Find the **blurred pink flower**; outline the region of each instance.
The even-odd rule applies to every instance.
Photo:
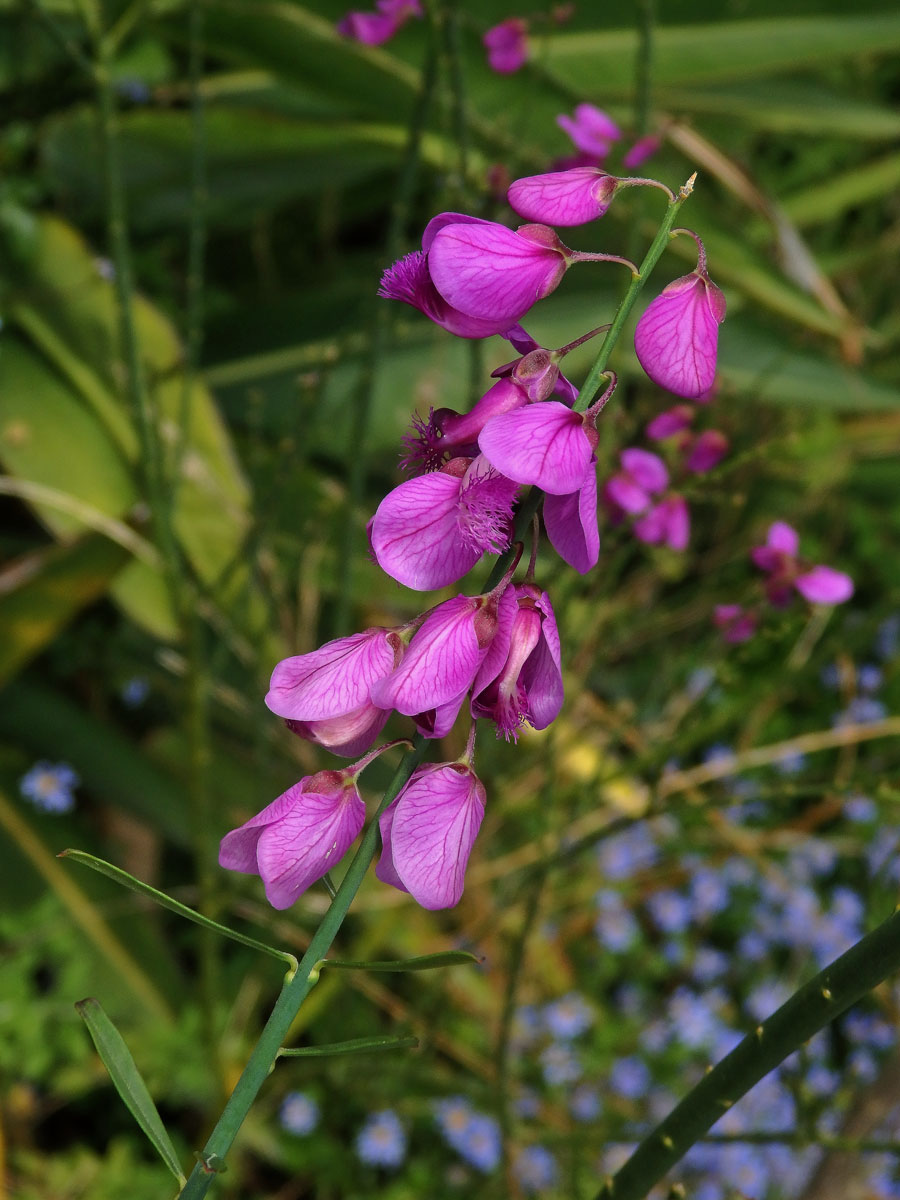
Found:
[[[581,103],[574,109],[574,118],[562,113],[557,118],[557,124],[567,133],[578,151],[590,155],[599,160],[605,159],[613,143],[622,137],[622,131],[609,115],[590,103]]]
[[[351,11],[337,24],[337,31],[342,35],[367,45],[374,46],[382,44],[394,36],[410,17],[422,15],[420,0],[376,0],[376,12],[370,13]]]
[[[794,528],[782,521],[776,521],[770,526],[765,544],[751,550],[751,560],[769,576],[765,585],[770,603],[776,607],[783,607],[790,601],[792,588],[797,590],[808,602],[831,605],[845,602],[853,595],[854,587],[852,579],[844,573],[824,565],[809,567],[799,557],[799,536]]]
[[[623,158],[623,165],[628,170],[633,170],[639,167],[657,152],[661,144],[661,139],[655,135],[649,135],[638,139],[626,153]]]
[[[519,70],[529,58],[529,48],[527,39],[528,27],[527,21],[521,18],[511,17],[485,32],[482,40],[487,52],[489,66],[496,72],[504,74],[513,73]]]
[[[758,623],[758,615],[752,611],[747,610],[738,604],[716,605],[714,612],[714,623],[721,632],[725,641],[731,644],[738,644],[743,643],[751,639],[755,633]]]

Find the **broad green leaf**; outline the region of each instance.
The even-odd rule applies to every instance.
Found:
[[[85,1022],[100,1057],[106,1067],[114,1086],[140,1127],[181,1186],[186,1182],[176,1153],[145,1083],[123,1038],[95,998],[88,998],[76,1003],[75,1007]]]
[[[300,1057],[309,1058],[372,1053],[419,1047],[419,1039],[412,1036],[388,1036],[386,1037],[367,1037],[328,1044],[294,1048],[281,1048],[278,1053],[280,1057]]]
[[[166,894],[139,880],[120,868],[86,852],[73,849],[68,849],[61,852],[57,857],[69,859],[86,866],[134,892],[147,897],[160,906],[225,937],[286,962],[293,974],[297,967],[297,959],[291,954],[277,949],[219,923],[182,904]]]
[[[402,124],[383,124],[296,117],[262,108],[232,107],[219,102],[204,117],[204,138],[209,200],[205,216],[210,224],[249,228],[260,213],[272,211],[293,198],[358,183],[375,172],[398,167],[408,143],[408,131]],[[187,228],[191,208],[190,178],[194,133],[188,111],[136,110],[120,118],[122,167],[133,225],[141,230]],[[41,146],[50,183],[82,219],[96,221],[102,217],[105,201],[94,110],[80,107],[54,119],[47,128]],[[458,153],[452,142],[436,134],[425,134],[421,148],[422,162],[436,170],[445,171],[456,165]],[[477,154],[470,167],[474,177],[482,178],[486,165]]]
[[[382,973],[397,973],[412,972],[442,968],[457,965],[478,965],[482,960],[477,956],[465,951],[446,951],[402,960],[390,961],[357,961],[326,959],[317,964],[319,969],[330,968],[349,970],[364,970]]]
[[[692,87],[710,83],[765,78],[783,72],[795,73],[800,69],[859,55],[893,54],[900,48],[900,15],[887,13],[872,15],[797,17],[733,21],[707,25],[659,26],[654,30],[653,75],[655,87],[679,84]],[[580,31],[554,34],[546,50],[546,67],[571,93],[589,96],[631,95],[638,33],[630,29],[605,32]]]
[[[799,226],[807,226],[834,219],[851,209],[895,193],[900,186],[900,153],[894,152],[871,162],[855,165],[851,170],[828,177],[825,181],[782,197],[782,206],[787,215]]]
[[[0,626],[4,633],[0,641],[0,686],[4,685],[32,658],[41,652],[84,607],[105,595],[116,576],[129,559],[128,552],[105,537],[93,534],[72,543],[41,548],[6,565],[0,573]]]

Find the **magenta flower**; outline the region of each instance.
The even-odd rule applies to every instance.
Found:
[[[585,480],[597,440],[596,432],[587,414],[576,413],[558,401],[546,401],[495,417],[487,422],[479,437],[479,446],[487,458],[498,471],[521,484],[533,484],[552,494],[566,495],[579,489]]]
[[[517,606],[509,638],[507,654],[503,663],[485,661],[475,678],[472,690],[471,713],[473,717],[488,717],[495,722],[499,734],[517,741],[520,726],[526,722],[536,729],[544,729],[555,719],[561,709],[563,698],[559,636],[551,603],[547,594],[532,584],[519,584],[514,589]]]
[[[524,19],[512,17],[486,31],[482,39],[487,52],[489,66],[497,73],[507,74],[517,72],[529,58],[529,50],[527,38],[528,24]]]
[[[543,521],[549,541],[561,558],[581,574],[586,574],[596,565],[599,558],[600,542],[597,515],[597,495],[596,458],[592,456],[591,464],[579,489],[565,495],[545,494],[543,505]]]
[[[493,331],[500,332],[515,324],[535,303],[556,289],[574,258],[549,227],[538,224],[521,226],[516,232],[493,222],[458,219],[455,214],[443,214],[430,222],[422,241],[428,253],[428,269],[435,287],[448,304],[468,317],[493,324]]]
[[[596,219],[605,214],[616,192],[619,180],[599,167],[580,166],[571,169],[522,178],[513,182],[508,190],[508,199],[511,207],[522,216],[530,220],[560,226],[577,226]]]
[[[337,30],[341,35],[371,46],[379,45],[389,40],[410,17],[423,15],[419,0],[376,0],[376,12],[372,13],[358,12],[354,11],[347,14],[337,25]]]
[[[671,282],[649,305],[638,322],[635,332],[635,351],[642,367],[653,382],[677,395],[688,398],[701,396],[711,388],[715,377],[719,324],[724,320],[726,307],[724,295],[709,279],[699,265],[697,271]]]
[[[302,779],[245,824],[225,836],[220,845],[219,863],[224,868],[250,874],[259,874],[263,881],[267,899],[275,909],[287,909],[302,893],[340,860],[361,830],[365,817],[365,807],[356,787],[354,774],[351,770],[321,771]]]
[[[750,640],[755,634],[758,623],[758,615],[752,611],[744,609],[740,604],[715,605],[713,620],[716,626],[722,633],[724,641],[731,644],[739,644]]]
[[[673,492],[666,496],[635,521],[632,527],[633,534],[646,544],[664,544],[677,551],[684,551],[689,543],[690,529],[690,519],[688,506],[683,496]]]
[[[698,474],[712,470],[727,454],[729,449],[729,442],[726,436],[718,430],[710,429],[700,433],[689,443],[685,466],[688,471]]]
[[[452,726],[480,666],[499,638],[494,654],[506,653],[502,643],[509,635],[515,610],[515,595],[505,584],[490,593],[473,597],[461,595],[440,604],[428,614],[413,638],[404,658],[395,671],[374,685],[371,696],[375,704],[413,717],[424,737],[443,737]]]
[[[604,500],[612,507],[614,515],[620,517],[623,513],[638,514],[646,511],[653,502],[653,497],[667,488],[669,480],[668,471],[660,456],[633,446],[620,452],[621,471],[607,481],[603,490]]]
[[[621,129],[607,114],[590,103],[582,103],[575,108],[574,118],[562,113],[557,118],[557,124],[567,133],[578,151],[601,160],[608,154],[613,143],[622,137]]]
[[[483,819],[486,794],[483,784],[465,762],[420,766],[396,799],[379,819],[384,851],[376,868],[376,876],[383,881],[410,893],[423,908],[434,910],[456,906],[462,896],[468,859]]]
[[[538,380],[537,375],[540,370],[554,376],[553,392],[571,407],[577,397],[578,389],[559,371],[559,360],[563,355],[563,351],[549,352],[538,344],[521,325],[515,324],[501,335],[517,350],[522,357],[495,369],[491,377],[502,377],[512,374],[515,380],[525,389],[528,399],[532,401],[546,399],[550,393],[546,393],[546,380]],[[535,351],[551,359],[550,365],[538,369]]]
[[[647,426],[645,432],[647,437],[653,440],[665,440],[678,434],[689,428],[695,418],[695,409],[688,405],[681,404],[670,408],[657,415]]]
[[[626,153],[623,158],[623,166],[629,170],[635,170],[657,152],[661,144],[661,139],[655,135],[648,135],[638,140]]]
[[[809,567],[799,558],[799,535],[787,522],[777,521],[770,526],[765,544],[750,551],[752,562],[769,576],[765,586],[770,603],[776,607],[783,607],[790,601],[792,588],[796,589],[805,599],[812,603],[832,605],[845,602],[853,595],[854,587],[852,579],[844,573],[824,565]]]
[[[439,326],[458,336],[465,338],[485,338],[501,332],[506,328],[506,322],[471,317],[454,308],[439,294],[432,281],[428,266],[428,255],[421,250],[406,255],[384,271],[377,294],[384,298],[398,300],[419,310]]]
[[[380,567],[394,579],[420,592],[442,587],[464,576],[486,552],[499,553],[509,546],[514,503],[519,489],[516,483],[494,470],[482,454],[473,460],[457,457],[438,471],[407,480],[391,491],[379,505],[371,529],[371,548]]]
[[[406,647],[396,631],[377,627],[326,644],[310,654],[290,657],[278,663],[274,669],[265,703],[271,711],[287,720],[291,729],[300,736],[324,746],[334,753],[351,757],[366,750],[386,723],[389,713],[371,702],[371,689],[376,682],[390,674],[401,661]]]

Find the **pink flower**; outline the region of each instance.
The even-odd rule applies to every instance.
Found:
[[[404,643],[396,631],[378,627],[330,642],[309,654],[290,657],[278,663],[274,669],[265,703],[270,710],[287,721],[291,729],[300,736],[324,746],[334,753],[351,757],[366,750],[386,723],[389,712],[375,705],[370,698],[373,685],[391,673],[404,656]]]
[[[576,226],[598,218],[605,214],[615,194],[619,180],[598,167],[581,165],[572,169],[527,177],[514,181],[508,190],[508,200],[515,212],[530,220],[560,226]]]
[[[421,16],[422,12],[419,0],[376,0],[377,13],[350,12],[337,24],[337,30],[341,35],[371,46],[379,45],[389,40],[411,16]]]
[[[655,135],[648,135],[638,140],[626,153],[623,158],[623,166],[629,170],[634,170],[641,166],[644,162],[657,152],[661,144],[661,139]]]
[[[799,557],[799,535],[787,522],[777,521],[770,526],[765,545],[754,548],[751,552],[751,561],[769,576],[765,586],[770,603],[777,608],[789,604],[792,587],[811,603],[832,605],[845,602],[853,595],[854,587],[852,579],[844,573],[824,565],[807,567]]]
[[[546,494],[543,503],[543,521],[549,541],[561,558],[581,574],[586,574],[596,565],[599,558],[600,540],[597,517],[597,495],[596,458],[592,456],[590,466],[580,487],[573,492],[563,495]]]
[[[541,347],[521,325],[515,324],[501,335],[523,356],[492,371],[492,377],[502,377],[512,374],[514,378],[525,390],[530,401],[547,399],[545,380],[538,381],[537,375],[540,370],[553,376],[554,382],[551,391],[571,407],[578,395],[578,389],[559,371],[559,359],[563,353],[559,351],[552,353]],[[535,351],[551,360],[548,366],[544,359],[543,366],[539,368]]]
[[[419,310],[439,326],[458,336],[465,338],[484,338],[503,332],[507,322],[473,318],[454,308],[439,294],[432,281],[428,266],[428,255],[422,251],[416,251],[405,256],[384,271],[377,294],[384,298],[398,300]]]
[[[409,893],[424,909],[435,910],[456,906],[462,896],[468,860],[483,818],[486,795],[484,786],[465,762],[420,766],[396,799],[379,819],[384,851],[375,872],[379,879]]]
[[[356,787],[354,774],[351,770],[321,771],[301,780],[249,821],[223,838],[218,861],[223,868],[250,874],[259,874],[263,881],[267,898],[275,909],[285,909],[294,903],[298,896],[340,860],[361,829],[365,818],[365,807]]]
[[[502,74],[514,73],[522,67],[529,57],[529,49],[527,40],[528,24],[524,19],[512,17],[486,31],[482,39],[484,45],[488,53],[488,63],[492,70]]]
[[[669,494],[651,508],[634,522],[632,530],[636,537],[648,544],[664,544],[677,551],[684,551],[689,543],[690,529],[690,520],[688,506],[683,496],[673,492]]]
[[[711,388],[715,377],[719,325],[725,317],[725,300],[723,294],[699,267],[697,271],[673,281],[649,305],[638,322],[635,332],[635,351],[642,367],[653,382],[678,395],[688,398],[701,396]]]
[[[436,606],[425,618],[397,669],[373,687],[372,698],[377,705],[414,717],[417,727],[427,737],[443,737],[451,728],[478,671],[489,652],[505,654],[504,639],[508,638],[515,609],[515,597],[512,589],[504,584],[490,593],[473,597],[461,595]]]
[[[589,103],[581,103],[575,109],[574,118],[562,113],[557,118],[557,124],[568,134],[578,151],[601,160],[606,157],[613,143],[622,137],[622,132],[616,123],[606,113]]]
[[[689,444],[685,466],[688,471],[698,474],[712,470],[727,454],[729,450],[729,442],[726,436],[718,430],[710,429],[699,433]]]
[[[399,582],[420,592],[442,587],[463,577],[479,560],[485,552],[500,553],[509,546],[514,501],[519,490],[517,484],[493,469],[482,454],[473,460],[457,457],[438,471],[407,480],[391,491],[378,506],[371,529],[371,548],[380,567]]]
[[[657,415],[646,427],[646,436],[652,440],[664,440],[674,436],[689,428],[694,419],[695,411],[690,405],[676,405]]]
[[[740,604],[728,604],[726,605],[717,605],[714,610],[714,622],[717,628],[722,631],[723,637],[726,642],[732,644],[738,644],[746,642],[754,636],[758,623],[758,617],[756,613],[744,609]]]
[[[491,323],[495,332],[500,332],[515,324],[535,303],[556,289],[574,258],[550,227],[538,224],[521,226],[516,232],[493,222],[460,219],[456,214],[443,214],[430,222],[422,240],[428,255],[428,269],[434,285],[448,305],[470,318]]]
[[[669,479],[668,471],[662,459],[655,453],[632,447],[620,452],[621,471],[608,480],[603,489],[604,500],[613,507],[614,515],[621,517],[622,513],[639,514],[647,510],[653,501],[653,496],[664,491],[668,485]]]
[[[596,432],[586,414],[576,413],[558,401],[546,401],[491,418],[486,424],[479,437],[479,446],[487,458],[498,471],[519,483],[535,485],[552,494],[565,495],[580,489],[585,479],[597,441]]]
[[[499,733],[517,740],[519,728],[525,721],[537,729],[544,729],[555,719],[561,708],[563,700],[559,637],[552,607],[548,595],[532,584],[520,584],[514,588],[517,607],[510,634],[506,659],[502,664],[485,661],[475,678],[472,690],[471,713],[473,717],[487,717],[495,721]]]

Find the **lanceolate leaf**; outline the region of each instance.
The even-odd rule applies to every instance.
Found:
[[[144,1081],[125,1042],[97,1000],[92,997],[76,1003],[75,1007],[85,1022],[99,1055],[107,1069],[114,1086],[138,1124],[181,1186],[186,1182],[181,1170],[178,1157]]]
[[[390,961],[358,961],[327,959],[318,964],[320,969],[327,967],[348,970],[363,970],[386,973],[398,973],[428,970],[458,965],[478,965],[482,960],[469,952],[461,951],[446,951],[402,960]]]
[[[367,1037],[328,1044],[294,1048],[282,1048],[279,1052],[279,1057],[325,1057],[390,1051],[418,1047],[420,1041],[414,1036],[398,1037]]]

